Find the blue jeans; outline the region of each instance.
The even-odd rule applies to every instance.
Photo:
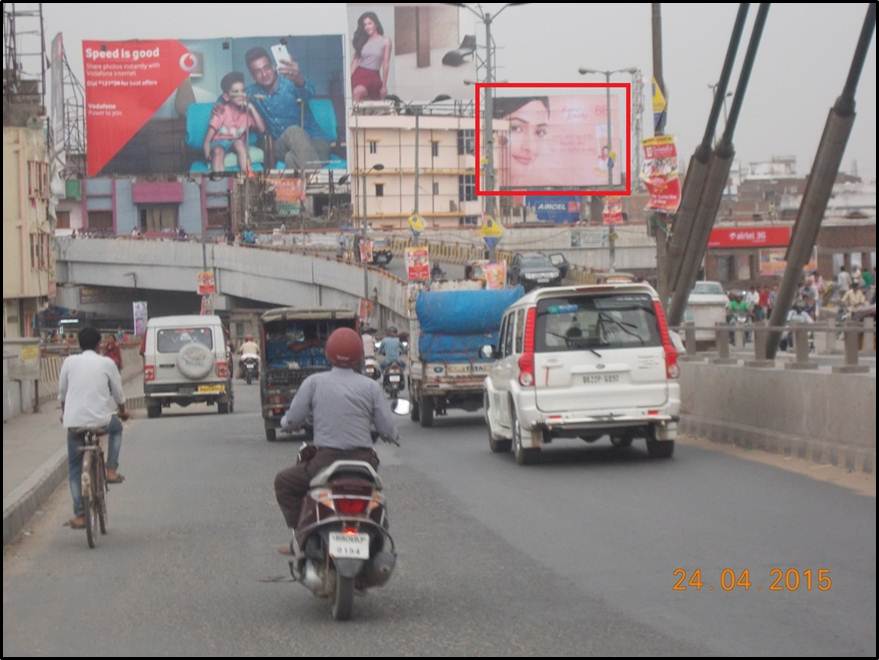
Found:
[[[81,480],[83,460],[83,452],[78,450],[84,446],[80,437],[68,429],[67,438],[69,485],[73,500],[74,516],[84,516],[84,508],[82,502]],[[109,452],[106,463],[107,468],[114,470],[118,468],[118,463],[121,446],[123,427],[121,422],[117,416],[113,415],[108,426],[109,434]]]

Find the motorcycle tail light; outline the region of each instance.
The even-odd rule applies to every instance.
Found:
[[[336,498],[335,503],[337,512],[343,515],[362,515],[366,512],[369,501],[364,499],[352,499]]]

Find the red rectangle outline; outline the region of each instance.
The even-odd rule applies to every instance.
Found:
[[[480,188],[480,164],[481,150],[480,135],[481,131],[480,110],[480,90],[484,88],[600,88],[625,88],[626,98],[626,136],[627,143],[631,138],[631,83],[475,83],[475,190],[477,196],[617,196],[631,196],[632,185],[631,158],[631,145],[626,151],[626,186],[624,190],[581,189],[552,191],[540,190],[521,190],[485,191]]]

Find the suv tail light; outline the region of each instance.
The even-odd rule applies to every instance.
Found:
[[[672,343],[665,314],[661,303],[655,300],[653,304],[659,328],[663,348],[665,353],[666,373],[668,379],[678,379],[680,372],[678,364],[678,357],[677,352]]]
[[[229,367],[228,363],[225,361],[218,361],[216,364],[216,374],[218,378],[227,378],[230,376]]]
[[[155,365],[144,365],[144,378],[145,382],[155,381],[156,377],[156,369]]]
[[[535,360],[534,356],[535,344],[536,307],[532,307],[527,310],[524,337],[523,353],[518,360],[519,374],[519,384],[523,387],[533,387],[535,383],[535,374],[534,370]]]

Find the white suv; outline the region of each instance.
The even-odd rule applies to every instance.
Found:
[[[221,320],[218,316],[199,316],[154,317],[148,321],[144,345],[144,388],[148,417],[159,417],[163,408],[175,403],[184,407],[197,402],[216,404],[220,415],[233,412],[233,396],[230,357]]]
[[[485,394],[484,409],[492,452],[508,452],[512,444],[518,464],[533,463],[539,458],[541,447],[556,437],[578,437],[590,443],[607,434],[616,446],[629,446],[635,437],[645,437],[650,456],[667,458],[672,456],[680,407],[677,355],[657,293],[647,284],[612,284],[539,289],[521,298],[504,313],[497,347],[484,346],[481,355],[496,358],[484,383]]]

